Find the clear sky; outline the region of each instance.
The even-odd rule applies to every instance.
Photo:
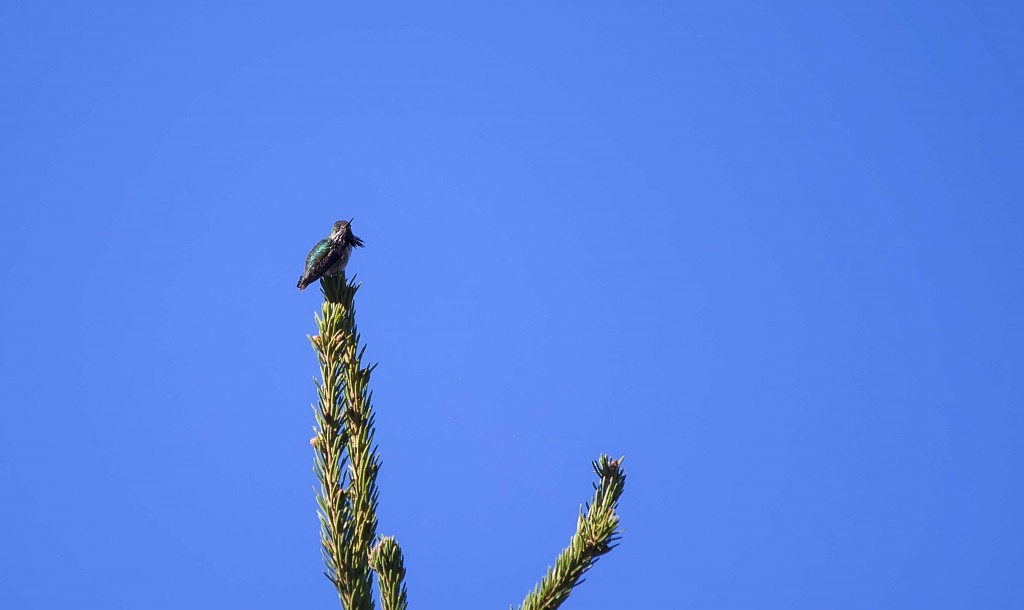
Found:
[[[627,456],[622,545],[598,564],[564,608],[879,608],[1024,608],[1024,326],[1024,38],[1024,8],[1016,2],[338,2],[3,2],[0,6],[0,172],[2,179],[0,343],[0,607],[16,609],[334,608],[337,599],[321,572],[310,447],[315,359],[307,341],[320,295],[294,288],[307,250],[341,218],[366,242],[349,266],[360,277],[359,322],[372,361],[380,453],[380,533],[396,535],[405,551],[412,608],[505,608],[520,601],[568,539],[592,481],[589,462],[601,452]]]

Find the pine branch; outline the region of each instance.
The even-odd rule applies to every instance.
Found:
[[[402,552],[399,546],[393,537],[382,537],[371,551],[370,560],[371,566],[378,576],[378,583],[382,610],[407,610],[407,592],[404,584],[405,570]]]
[[[377,476],[381,463],[374,444],[374,416],[368,384],[374,365],[362,367],[365,346],[361,346],[355,318],[354,297],[359,285],[342,275],[321,278],[321,289],[325,300],[316,319],[319,335],[310,338],[320,366],[320,379],[316,380],[318,404],[314,406],[316,424],[311,442],[315,452],[314,467],[319,483],[317,499],[326,576],[335,585],[343,610],[375,610],[372,597],[373,573],[377,574],[382,610],[407,610],[404,561],[400,547],[392,537],[377,538]],[[576,533],[538,585],[527,596],[519,610],[556,610],[582,581],[582,576],[600,557],[613,549],[618,538],[617,502],[623,492],[625,477],[619,461],[602,454],[592,465],[599,478],[593,498],[580,509]]]
[[[556,560],[554,568],[549,567],[543,579],[526,597],[519,610],[555,610],[566,600],[574,587],[581,583],[583,574],[603,555],[611,551],[619,537],[619,518],[615,511],[618,500],[623,491],[626,475],[620,466],[621,460],[614,460],[602,454],[592,465],[600,480],[594,485],[595,493],[591,501],[581,508],[576,531],[569,544],[560,554]]]
[[[372,610],[374,606],[371,591],[370,549],[376,536],[377,520],[376,513],[378,493],[376,485],[379,458],[373,444],[373,416],[368,385],[373,366],[363,367],[361,361],[365,347],[359,348],[360,339],[355,321],[354,296],[359,286],[342,275],[323,277],[320,284],[325,300],[317,320],[319,335],[311,340],[319,360],[322,380],[318,385],[319,406],[316,410],[316,436],[311,441],[316,452],[314,468],[320,483],[317,499],[320,508],[321,540],[327,576],[337,588],[342,607],[348,610]]]
[[[335,585],[343,604],[350,598],[352,587],[348,577],[346,550],[351,534],[351,507],[344,489],[346,482],[346,462],[344,451],[347,434],[342,422],[342,385],[340,361],[341,346],[340,337],[345,310],[335,303],[325,302],[321,309],[321,315],[316,317],[319,335],[310,339],[317,354],[320,368],[320,381],[315,381],[317,385],[318,403],[314,408],[316,422],[315,435],[311,442],[315,450],[314,469],[321,486],[317,493],[318,513],[321,526],[322,553],[326,567],[325,575]]]

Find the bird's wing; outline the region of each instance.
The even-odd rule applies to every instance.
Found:
[[[314,280],[323,275],[331,266],[335,264],[341,255],[340,249],[332,248],[332,243],[330,239],[323,239],[314,246],[307,256],[304,277]]]
[[[316,243],[307,255],[304,271],[308,272],[313,264],[318,258],[322,258],[324,252],[329,249],[331,243],[329,239],[325,238]]]

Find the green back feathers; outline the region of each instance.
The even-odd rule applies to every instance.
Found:
[[[321,240],[312,248],[307,257],[304,271],[308,273],[315,262],[324,258],[331,247],[332,243],[330,239],[325,238]]]

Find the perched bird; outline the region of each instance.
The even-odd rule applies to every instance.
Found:
[[[304,271],[298,282],[297,286],[301,292],[309,285],[325,275],[336,275],[344,269],[350,257],[353,247],[363,247],[363,241],[352,233],[350,221],[335,221],[330,235],[316,244],[309,253],[307,257]]]

